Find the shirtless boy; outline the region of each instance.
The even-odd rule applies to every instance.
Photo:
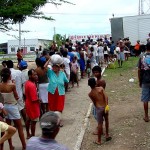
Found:
[[[106,84],[105,80],[102,80],[101,77],[102,76],[101,73],[102,72],[101,67],[97,65],[98,66],[94,66],[92,70],[93,75],[95,76],[97,80],[96,81],[96,87],[103,87],[105,90]],[[107,130],[109,126],[108,118],[108,115],[109,114],[105,115],[105,124]],[[93,115],[96,120],[97,120],[97,115],[95,106],[93,106]],[[97,135],[97,127],[96,130],[92,133],[95,135]]]
[[[105,108],[108,104],[108,100],[107,95],[106,95],[104,90],[103,87],[96,87],[96,80],[94,78],[91,78],[88,80],[88,84],[91,88],[91,90],[89,94],[88,94],[94,105],[96,109],[97,116],[98,126],[98,140],[93,143],[100,145],[101,143],[102,128],[103,126],[103,119],[108,112],[108,111],[105,110]],[[105,138],[106,136],[106,141],[112,140],[111,139],[111,137],[109,137],[108,130],[109,129],[106,129],[106,133]]]

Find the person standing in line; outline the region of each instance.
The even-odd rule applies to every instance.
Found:
[[[66,74],[62,71],[60,71],[60,64],[56,63],[53,63],[52,66],[52,70],[48,68],[47,70],[47,74],[49,79],[48,92],[48,99],[49,111],[56,111],[61,115],[64,109],[65,99],[65,83],[68,83],[69,81],[66,76]],[[46,69],[51,59],[49,57],[49,59],[44,66]],[[63,126],[62,121],[61,119],[61,126]]]
[[[39,97],[41,100],[41,107],[42,113],[41,115],[48,111],[48,93],[47,89],[48,85],[49,80],[48,82],[47,72],[47,68],[44,68],[45,62],[46,64],[46,58],[44,57],[40,57],[42,58],[37,58],[36,60],[37,68],[35,70],[38,76],[38,85]]]
[[[16,130],[16,128],[7,124],[7,123],[0,121],[0,134],[3,133],[5,133],[1,136],[3,137],[0,137],[0,150],[3,150],[3,145],[5,141],[9,139],[15,134]],[[10,147],[10,150],[14,150],[14,147]]]
[[[40,99],[38,97],[36,83],[38,81],[38,77],[36,71],[33,69],[29,70],[28,73],[29,79],[30,80],[26,81],[25,86],[25,94],[26,100],[25,98],[26,113],[27,117],[26,115],[26,126],[27,138],[28,140],[31,136],[35,136],[35,132],[36,126],[37,121],[39,121],[40,113]],[[30,125],[31,127],[31,135],[30,132]]]
[[[71,63],[71,75],[72,89],[74,86],[75,81],[77,83],[77,87],[79,87],[78,75],[78,71],[79,67],[77,62],[77,58],[76,55],[73,59],[73,61]]]
[[[40,125],[42,132],[42,136],[40,137],[32,137],[28,140],[27,145],[27,146],[26,150],[68,150],[68,148],[67,147],[63,145],[58,143],[55,139],[58,133],[59,133],[60,127],[60,120],[59,116],[55,113],[51,111],[50,111],[46,113],[41,117],[40,121]]]
[[[18,132],[22,145],[22,150],[25,150],[26,146],[25,138],[24,137],[23,128],[21,120],[21,118],[17,104],[17,100],[19,99],[16,89],[16,87],[15,83],[11,82],[11,72],[9,68],[5,68],[3,69],[2,69],[1,73],[2,83],[0,83],[0,93],[1,93],[4,100],[4,108],[7,112],[8,113],[5,118],[6,118],[6,123],[10,125],[11,125],[11,121],[13,121],[15,126],[18,130]],[[9,141],[10,144],[12,142],[10,138]],[[13,147],[12,148],[13,150]]]
[[[149,122],[148,109],[148,103],[150,100],[150,44],[149,42],[146,46],[146,50],[147,49],[145,54],[142,54],[144,55],[140,57],[138,65],[138,73],[139,85],[142,89],[141,101],[143,102],[144,110],[144,114],[145,112],[144,118],[143,118],[145,122]]]
[[[124,49],[125,46],[123,41],[121,40],[120,40],[118,45],[120,49],[120,52],[118,54],[118,62],[119,68],[122,68],[123,62],[125,60]]]
[[[22,50],[18,49],[17,54],[16,53],[18,62],[17,66],[19,69],[19,64],[21,61],[22,59],[23,61],[23,56],[21,51]]]
[[[17,104],[19,108],[19,110],[23,118],[24,122],[26,122],[26,114],[24,105],[23,94],[22,79],[21,74],[22,74],[20,70],[18,70],[14,69],[14,64],[12,60],[8,60],[7,63],[7,68],[9,68],[11,72],[11,77],[14,82],[15,82],[16,86],[17,93],[19,98],[17,102]]]
[[[65,66],[65,69],[64,70],[67,77],[70,82],[70,67],[71,65],[70,60],[71,59],[67,58],[68,52],[67,51],[63,51],[62,56],[63,54],[63,62]],[[66,84],[66,92],[68,92],[68,84]]]
[[[138,40],[134,48],[135,55],[136,57],[140,55],[141,51],[140,50],[140,41]]]
[[[3,60],[5,61],[1,61],[3,62],[1,63],[3,68],[7,68],[7,61]]]
[[[108,101],[107,96],[103,88],[104,87],[96,87],[96,82],[95,78],[91,78],[88,80],[88,84],[91,88],[91,90],[89,94],[88,95],[92,101],[96,109],[97,118],[98,124],[98,141],[97,139],[94,143],[98,145],[101,145],[101,136],[103,132],[103,119],[108,112],[108,109],[106,109],[108,106]],[[105,134],[106,141],[110,141],[112,139],[109,135],[107,128],[106,130],[106,136]]]
[[[24,85],[25,87],[25,82],[29,79],[28,74],[29,69],[28,68],[27,69],[28,65],[26,61],[21,61],[19,65],[19,69],[21,70],[21,78],[22,84],[23,94],[23,98],[25,101],[25,90]]]
[[[100,43],[98,45],[98,54],[99,64],[98,65],[102,66],[104,62],[104,50],[103,45],[104,44]]]

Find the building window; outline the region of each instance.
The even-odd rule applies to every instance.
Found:
[[[35,51],[35,47],[30,47],[30,51]]]
[[[15,47],[11,47],[11,52],[15,52]]]

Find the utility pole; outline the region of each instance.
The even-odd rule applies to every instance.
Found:
[[[19,21],[19,49],[21,49],[21,23]]]
[[[139,15],[148,14],[150,13],[150,0],[139,0],[139,8],[138,13]]]
[[[55,43],[56,41],[56,30],[54,26],[54,36],[53,39]]]

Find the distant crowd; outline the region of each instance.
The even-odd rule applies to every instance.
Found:
[[[79,81],[86,77],[90,78],[88,83],[92,90],[89,96],[94,101],[93,95],[100,91],[100,96],[103,97],[102,92],[105,97],[102,103],[99,103],[99,95],[96,99],[97,103],[94,108],[95,116],[101,115],[100,119],[97,119],[98,125],[98,134],[102,134],[103,126],[102,128],[103,117],[105,118],[106,124],[106,141],[112,140],[108,133],[109,124],[108,117],[108,111],[109,109],[107,96],[104,90],[106,85],[105,81],[101,80],[101,68],[111,66],[110,64],[114,65],[117,60],[119,68],[123,67],[123,62],[128,59],[132,52],[131,51],[129,38],[119,40],[116,44],[110,39],[105,38],[94,41],[90,38],[85,41],[73,43],[68,39],[58,48],[57,44],[54,41],[48,50],[41,47],[35,51],[36,55],[35,65],[35,69],[29,69],[28,63],[23,60],[23,56],[21,50],[18,49],[17,54],[17,61],[18,59],[17,69],[15,69],[14,62],[10,60],[2,62],[3,69],[1,71],[1,76],[0,91],[1,95],[0,112],[0,126],[3,127],[1,131],[6,131],[10,128],[11,133],[3,135],[0,141],[1,150],[3,150],[3,142],[8,139],[10,150],[14,149],[11,137],[16,131],[17,127],[20,140],[22,144],[22,150],[26,149],[31,150],[39,147],[43,148],[49,148],[43,143],[46,143],[46,139],[53,139],[49,145],[53,149],[62,149],[67,150],[67,148],[59,144],[54,140],[59,130],[59,128],[63,126],[63,120],[62,115],[65,103],[65,92],[70,92],[76,83],[78,88],[80,84]],[[35,138],[36,124],[39,120],[42,131],[42,137]],[[138,41],[134,48],[134,56],[140,56],[140,42]],[[22,118],[26,127],[26,138],[29,139],[26,147],[26,145],[21,118]],[[98,140],[95,144],[101,144],[101,139],[98,135]],[[103,105],[103,109],[98,109],[99,105]],[[90,76],[97,77],[97,82],[93,77],[91,80]],[[13,120],[15,128],[10,125]],[[106,105],[108,109],[105,109]],[[39,144],[41,141],[43,144]]]

